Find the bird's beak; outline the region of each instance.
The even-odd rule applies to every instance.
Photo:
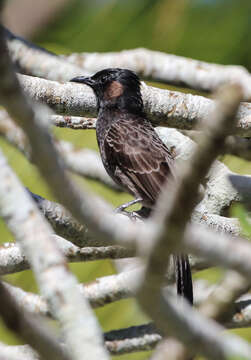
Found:
[[[89,77],[80,76],[76,77],[70,80],[70,82],[75,82],[85,84],[91,87],[94,85],[95,81],[90,77]]]

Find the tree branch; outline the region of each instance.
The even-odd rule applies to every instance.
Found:
[[[77,262],[94,261],[108,259],[116,259],[127,258],[133,256],[134,254],[131,250],[126,248],[117,246],[97,247],[87,247],[81,248],[76,246],[71,243],[60,237],[55,235],[51,235],[51,240],[55,243],[65,256],[67,261],[73,263]],[[10,243],[3,243],[0,247],[0,275],[10,274],[25,270],[30,269],[30,265],[28,259],[23,253],[18,244],[12,242]],[[194,259],[195,263],[195,268],[197,265],[201,268],[204,262],[206,267],[208,263]],[[34,241],[36,241],[36,236],[34,236]]]
[[[52,231],[49,225],[40,214],[37,208],[14,174],[8,166],[2,154],[0,152],[0,164],[2,180],[0,183],[0,213],[7,225],[18,241],[29,260],[33,269],[38,283],[44,296],[50,304],[51,310],[56,318],[60,321],[66,340],[68,346],[73,359],[82,359],[88,348],[88,357],[92,354],[93,358],[96,359],[101,356],[105,359],[108,358],[103,348],[102,340],[99,328],[95,318],[90,309],[88,304],[80,294],[76,286],[77,282],[71,273],[69,272],[63,255],[56,245],[51,241],[50,236]],[[36,242],[34,245],[34,234],[36,234]],[[15,205],[20,203],[20,207]],[[88,322],[88,330],[86,327]]]
[[[45,359],[58,360],[68,360],[71,358],[63,352],[54,334],[49,327],[44,324],[41,318],[36,318],[22,309],[20,309],[16,302],[7,289],[7,288],[0,283],[0,293],[1,301],[0,314],[4,322],[9,329],[13,331],[25,341],[27,342],[42,355]]]
[[[189,130],[194,128],[208,115],[212,112],[215,106],[214,101],[201,96],[181,93],[152,87],[142,83],[141,89],[144,105],[144,110],[154,126],[166,126]],[[57,113],[63,115],[86,116],[96,117],[96,109],[96,99],[91,89],[87,86],[82,84],[70,83],[61,84],[56,82],[24,75],[19,75],[20,82],[26,94],[30,96],[33,100],[38,100],[48,105]],[[232,129],[232,134],[248,137],[251,136],[251,104],[247,103],[242,103],[237,114],[237,122],[236,127]]]
[[[142,48],[126,50],[119,52],[97,53],[77,53],[62,57],[65,59],[89,72],[94,73],[105,68],[114,67],[118,67],[127,68],[134,71],[140,76],[148,80],[158,81],[178,86],[186,87],[202,91],[208,91],[213,92],[220,86],[226,83],[237,82],[242,85],[244,93],[244,98],[248,100],[251,98],[251,78],[249,72],[242,66],[228,66],[211,63],[207,63],[201,61],[170,54],[163,53]]]
[[[8,47],[12,60],[18,68],[18,70],[25,74],[31,74],[29,75],[60,81],[65,81],[66,75],[72,78],[81,74],[90,75],[90,73],[86,71],[82,68],[67,61],[48,51],[29,42],[18,36],[16,36],[8,30],[4,28],[4,35],[7,41]]]
[[[100,157],[97,152],[89,149],[78,149],[71,143],[54,139],[54,143],[65,162],[67,169],[73,172],[91,179],[98,180],[117,191],[122,191],[112,180],[108,175],[105,170]],[[0,135],[4,136],[6,140],[24,154],[28,159],[32,161],[32,153],[27,139],[24,133],[11,119],[5,110],[0,110]]]
[[[157,236],[154,242],[154,247],[150,254],[143,284],[138,293],[138,298],[143,308],[152,318],[156,324],[156,326],[166,334],[170,330],[177,336],[187,345],[192,345],[188,341],[188,337],[182,332],[180,327],[175,324],[175,318],[172,306],[169,300],[164,301],[161,297],[160,290],[164,280],[164,275],[170,253],[177,251],[177,247],[181,246],[185,227],[196,204],[196,195],[200,183],[206,175],[209,168],[223,146],[226,135],[234,128],[234,118],[236,113],[241,99],[241,89],[238,85],[222,89],[220,99],[215,110],[211,115],[213,119],[208,118],[208,134],[204,138],[188,165],[184,167],[182,172],[178,178],[177,184],[171,190],[169,181],[169,189],[163,192],[159,199],[155,213],[155,222],[159,224],[160,228],[156,231]],[[215,358],[215,354],[208,352],[208,346],[204,342],[204,346],[199,349],[202,353],[210,358]],[[164,307],[162,311],[155,305],[162,302]],[[180,319],[180,323],[184,325],[184,321]],[[187,333],[191,331],[191,329],[186,328]],[[193,334],[193,342],[195,338],[195,334]],[[221,358],[225,358],[222,353]]]
[[[5,34],[12,59],[24,73],[45,78],[52,80],[62,81],[67,80],[69,76],[73,77],[79,75],[89,75],[105,68],[116,67],[128,68],[134,71],[140,76],[148,80],[158,81],[178,86],[186,87],[202,91],[214,91],[223,84],[237,81],[242,85],[244,98],[249,101],[251,97],[251,81],[249,72],[243,67],[239,66],[228,66],[209,63],[141,48],[130,50],[126,50],[116,53],[90,53],[74,54],[58,57],[42,48],[35,45],[17,36],[5,29]]]

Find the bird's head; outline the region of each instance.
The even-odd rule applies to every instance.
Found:
[[[141,113],[143,110],[143,103],[140,90],[140,81],[137,75],[133,72],[127,69],[113,68],[109,68],[98,72],[90,77],[84,77],[82,76],[76,77],[70,80],[72,82],[76,82],[84,84],[90,86],[93,90],[96,96],[98,105],[98,109],[106,107],[110,107],[117,108],[121,110],[124,109],[130,112],[137,113]]]

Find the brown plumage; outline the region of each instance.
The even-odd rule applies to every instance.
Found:
[[[98,143],[100,150],[103,163],[106,170],[113,180],[129,192],[136,198],[141,200],[143,207],[149,209],[153,208],[162,187],[174,173],[174,161],[168,149],[158,136],[153,127],[147,118],[143,111],[143,103],[140,91],[140,82],[136,74],[126,69],[106,69],[97,73],[93,76],[89,78],[79,77],[72,79],[71,81],[83,83],[92,87],[97,98],[98,114],[96,129]],[[193,301],[192,281],[188,257],[184,255],[177,255],[175,259],[177,289],[178,293],[185,297],[192,303]]]

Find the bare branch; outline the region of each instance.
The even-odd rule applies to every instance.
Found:
[[[215,236],[208,230],[199,226],[194,227],[188,227],[180,249],[181,250],[190,252],[198,256],[205,257],[212,263],[228,268],[234,269],[248,279],[250,278],[251,268],[251,248],[250,241],[239,238],[230,237],[223,233],[219,234],[215,233]]]
[[[86,71],[82,68],[67,61],[46,50],[31,43],[11,33],[9,30],[5,29],[5,36],[7,40],[8,46],[9,51],[13,61],[22,73],[53,80],[62,81],[66,80],[66,75],[71,78],[81,74],[89,75],[90,73]]]
[[[229,175],[234,174],[222,163],[216,160],[206,176],[206,180],[207,180],[204,197],[195,210],[199,212],[194,217],[198,219],[200,213],[202,218],[205,214],[205,218],[209,217],[213,214],[221,215],[222,210],[226,210],[234,201],[240,201],[240,196],[229,180]],[[156,129],[159,135],[164,142],[174,153],[176,162],[185,163],[190,159],[192,155],[197,149],[197,145],[192,140],[175,129],[171,129],[162,127]]]
[[[26,360],[41,360],[37,352],[36,352],[28,345],[22,345],[12,346],[1,343],[0,344],[0,348],[1,360],[21,360],[19,359]]]
[[[78,149],[71,143],[54,139],[55,145],[62,156],[65,162],[67,169],[81,175],[91,179],[98,180],[115,190],[122,191],[112,180],[107,174],[105,170],[99,155],[96,151],[88,149]],[[5,110],[0,110],[0,135],[4,136],[6,139],[27,157],[32,161],[32,156],[30,147],[27,139],[24,133],[11,119]]]
[[[0,283],[0,292],[1,302],[0,313],[3,320],[6,325],[9,329],[13,331],[25,341],[27,342],[43,356],[44,358],[54,360],[54,359],[61,360],[68,360],[70,359],[62,350],[54,334],[50,329],[40,318],[36,318],[22,309],[20,309],[14,299],[10,294],[6,287]]]
[[[134,326],[125,329],[115,330],[108,332],[104,334],[105,343],[110,353],[116,355],[120,355],[124,353],[128,353],[138,351],[145,351],[153,349],[160,340],[161,336],[156,330],[153,324],[151,323],[146,325]]]
[[[161,302],[160,290],[164,280],[164,275],[170,253],[175,251],[181,243],[186,225],[196,204],[196,195],[200,183],[206,175],[209,168],[223,146],[226,135],[234,126],[233,120],[239,105],[241,98],[241,88],[237,86],[233,86],[228,88],[222,89],[220,100],[212,117],[214,121],[208,117],[208,133],[193,156],[190,163],[185,166],[177,182],[176,186],[173,186],[173,191],[170,191],[170,182],[168,191],[163,192],[159,199],[155,215],[155,221],[159,223],[161,227],[157,234],[157,240],[150,255],[144,281],[141,288],[138,293],[138,298],[143,308],[153,319],[159,329],[166,333],[167,329],[171,330],[177,336],[187,345],[192,345],[187,341],[188,339],[174,323],[174,314],[171,315],[173,309],[169,309],[170,302],[166,302],[165,309],[165,315],[156,308],[156,303]],[[204,343],[204,347],[200,350],[205,355],[211,358],[215,358],[215,354],[210,353]],[[169,321],[168,325],[165,323]]]
[[[224,279],[220,283],[204,302],[200,305],[200,310],[203,314],[216,320],[220,322],[228,320],[232,318],[233,310],[235,307],[234,301],[249,290],[251,282],[236,272],[230,271],[226,273]]]
[[[68,262],[73,262],[94,261],[108,259],[116,259],[127,258],[132,256],[135,254],[132,251],[123,247],[116,246],[98,247],[87,247],[81,248],[76,246],[62,238],[55,235],[51,235],[51,240],[55,242],[66,258]],[[10,274],[25,270],[30,269],[30,265],[28,259],[22,252],[18,244],[12,242],[10,243],[3,243],[0,247],[0,275]],[[207,262],[194,258],[195,266],[203,267],[207,266]],[[34,235],[34,241],[36,241],[36,237]]]
[[[249,360],[251,348],[249,344],[235,335],[223,333],[224,328],[223,328],[211,320],[203,317],[186,302],[180,298],[174,297],[170,293],[166,293],[164,300],[160,299],[160,306],[162,310],[162,314],[163,318],[162,322],[165,326],[166,332],[169,331],[173,333],[174,329],[177,334],[187,345],[188,351],[192,353],[198,352],[212,359],[228,359],[232,357],[242,357]]]
[[[120,273],[121,274],[107,276],[95,279],[95,281],[85,284],[78,285],[80,292],[90,303],[93,308],[97,308],[116,301],[127,298],[132,297],[136,290],[142,278],[143,270],[142,268]],[[27,292],[17,287],[12,286],[8,284],[4,284],[13,296],[14,296],[20,307],[25,309],[30,312],[53,317],[53,314],[48,307],[45,298],[35,294]]]
[[[142,83],[141,90],[143,98],[145,111],[154,126],[166,126],[189,130],[195,128],[215,107],[214,101],[201,96],[181,93],[155,88]],[[87,86],[82,84],[70,83],[61,84],[56,82],[24,75],[20,75],[19,80],[25,92],[33,99],[38,100],[49,105],[56,113],[63,115],[86,116],[96,117],[96,99],[91,89]],[[251,136],[251,104],[247,103],[242,103],[237,114],[238,123],[232,131],[232,134],[248,137]]]
[[[243,88],[244,98],[248,100],[251,98],[251,85],[250,74],[244,67],[238,66],[227,66],[209,63],[141,48],[130,50],[126,50],[116,53],[90,53],[74,54],[58,57],[51,53],[13,34],[6,29],[5,34],[12,59],[24,73],[49,79],[51,80],[64,81],[77,75],[89,75],[105,68],[114,67],[128,68],[134,71],[140,76],[146,79],[151,80],[169,83],[169,84],[191,88],[198,90],[213,92],[220,86],[226,83],[237,82],[241,84]]]
[[[143,276],[144,269],[143,265],[141,268],[137,268],[132,270],[124,271],[118,274],[97,278],[93,281],[89,283],[79,285],[81,294],[87,298],[93,308],[98,308],[117,301],[128,298],[133,297],[138,288]],[[17,302],[20,307],[25,309],[30,312],[53,317],[44,298],[36,294],[27,292],[19,288],[6,283],[5,285]],[[209,286],[202,281],[199,280],[194,282],[194,286],[195,304],[198,305],[202,303],[215,290],[215,286]],[[172,273],[167,278],[166,284],[169,284],[168,288],[173,290],[174,293],[174,277]]]
[[[50,118],[52,122],[55,126],[77,130],[82,129],[95,129],[96,127],[96,118],[92,118],[68,116],[52,115]]]
[[[43,294],[50,304],[52,313],[60,322],[73,359],[82,359],[86,351],[96,359],[101,356],[105,359],[107,358],[106,353],[103,348],[102,340],[99,328],[94,315],[92,313],[87,302],[80,294],[76,286],[76,280],[68,270],[63,254],[50,239],[52,231],[49,225],[40,214],[37,208],[14,174],[8,166],[2,154],[0,152],[1,183],[0,181],[0,213],[9,228],[19,242],[33,268],[36,278]],[[34,247],[34,234],[36,234],[36,242]],[[88,329],[84,330],[88,323]],[[20,207],[15,205],[20,203]]]
[[[212,63],[208,63],[196,60],[150,50],[141,48],[130,50],[124,50],[120,52],[72,54],[68,56],[63,56],[63,58],[81,67],[87,71],[94,73],[105,68],[116,67],[128,68],[134,71],[143,78],[151,80],[165,82],[174,85],[186,87],[198,90],[214,92],[220,86],[226,83],[237,82],[243,86],[244,96],[248,101],[251,97],[251,78],[249,73],[244,67],[238,66],[226,66]]]

